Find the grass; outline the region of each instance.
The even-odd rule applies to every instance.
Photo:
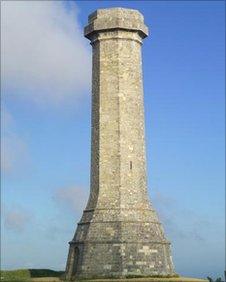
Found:
[[[56,271],[48,269],[21,269],[17,270],[5,271],[0,271],[1,277],[1,278],[0,282],[58,282],[63,281],[59,279],[63,274],[65,272],[61,271]],[[105,280],[103,279],[89,280],[91,279],[83,280],[79,280],[82,282],[102,282],[117,281],[117,280],[121,282],[126,281],[141,282],[197,282],[201,282],[205,280],[194,279],[196,278],[174,277],[149,277],[144,278],[138,277],[134,278],[130,277],[127,277],[127,279],[109,279]],[[216,282],[222,282],[220,281],[215,281]],[[214,282],[214,281],[210,281],[210,282]]]
[[[24,281],[29,281],[31,277],[30,278],[30,273],[28,269],[19,269],[21,270],[6,271],[2,271],[0,272],[1,276],[1,281],[15,281],[19,282]]]
[[[56,278],[60,277],[64,272],[62,271],[57,271],[46,269],[18,269],[20,270],[0,271],[1,282],[21,282],[40,281],[47,281],[45,280],[48,276],[49,277],[49,281],[53,281],[54,278]],[[56,279],[54,280],[57,281]]]

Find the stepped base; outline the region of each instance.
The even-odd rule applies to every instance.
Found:
[[[114,282],[208,282],[208,280],[204,279],[195,278],[191,277],[184,277],[181,276],[177,277],[172,277],[168,278],[160,277],[147,277],[133,278],[129,278],[115,279],[117,278],[111,279],[83,279],[69,280],[72,282]],[[48,277],[46,279],[41,281],[47,282],[48,281]],[[65,282],[70,281],[68,280],[62,280]],[[61,280],[59,279],[59,281],[63,281]]]
[[[66,277],[68,279],[106,279],[113,279],[135,277],[153,277],[157,276],[166,277],[175,277],[175,273],[173,269],[170,253],[169,242],[117,242],[111,241],[109,242],[85,242],[81,243],[71,242],[68,264],[68,270]]]
[[[73,280],[76,282],[84,281],[85,282],[112,282],[110,281],[117,282],[206,282],[209,280],[193,278],[185,277],[178,277],[176,278],[139,278],[121,279],[104,279],[86,280]],[[34,282],[61,282],[63,281],[56,277],[43,277],[41,278],[32,278],[31,281]]]
[[[209,280],[203,279],[194,278],[186,277],[172,277],[168,278],[160,277],[147,277],[143,278],[132,278],[114,279],[98,279],[74,280],[73,281],[77,282],[81,281],[90,282],[128,282],[206,282]]]
[[[66,275],[67,279],[97,279],[116,279],[126,277],[175,277],[175,273],[172,260],[169,241],[165,238],[163,230],[161,225],[154,210],[146,207],[145,209],[114,209],[110,210],[106,209],[85,210],[82,219],[78,225],[74,238],[70,243],[69,253],[67,262]]]

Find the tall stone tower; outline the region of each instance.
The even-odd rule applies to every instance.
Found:
[[[97,10],[89,16],[88,23],[84,31],[85,35],[91,42],[93,50],[92,85],[92,141],[91,164],[91,187],[89,200],[70,245],[66,270],[66,278],[72,280],[76,278],[122,277],[137,276],[175,276],[174,270],[170,252],[170,244],[165,238],[163,229],[151,204],[148,199],[146,177],[145,143],[144,132],[144,118],[141,51],[142,41],[148,34],[148,29],[145,25],[141,14],[135,10],[119,8]]]

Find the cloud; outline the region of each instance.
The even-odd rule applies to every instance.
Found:
[[[1,172],[7,174],[12,173],[21,169],[25,163],[29,162],[29,158],[28,149],[26,144],[22,137],[19,136],[15,128],[15,122],[13,117],[10,112],[7,111],[5,107],[2,108],[1,117],[1,136],[2,134],[1,143]]]
[[[74,213],[81,213],[83,209],[84,209],[88,199],[88,193],[87,189],[80,187],[67,187],[65,188],[61,188],[56,190],[53,197],[54,201],[59,205],[64,208],[66,207],[68,210]]]
[[[87,85],[90,85],[91,56],[91,51],[88,47],[88,42],[83,38],[83,34],[78,22],[77,14],[78,12],[75,3],[71,2],[67,4],[63,1],[1,1],[1,42],[2,58],[1,62],[2,76],[2,88],[4,96],[10,96],[20,98],[24,98],[42,105],[57,105],[68,102],[74,101],[78,101],[87,89]]]
[[[27,149],[26,145],[20,137],[19,137],[15,134],[12,133],[7,136],[3,136],[2,141],[2,149],[1,164],[1,168],[3,172],[8,173],[13,172],[15,168],[19,168],[19,166],[27,157]]]
[[[210,221],[202,216],[193,211],[180,206],[176,199],[167,195],[163,195],[161,192],[156,192],[152,198],[154,203],[156,207],[161,221],[166,230],[170,237],[175,238],[182,240],[192,239],[196,241],[203,242],[205,241],[205,234],[203,231],[207,227],[211,225]]]
[[[16,232],[25,230],[25,229],[31,221],[31,214],[26,211],[20,208],[15,208],[17,209],[10,210],[5,212],[4,219],[4,223],[6,228]]]

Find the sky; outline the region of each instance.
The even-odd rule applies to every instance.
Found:
[[[143,41],[143,72],[148,189],[151,200],[158,213],[168,238],[172,244],[173,259],[177,273],[184,276],[203,277],[222,277],[225,266],[225,175],[224,150],[225,138],[224,122],[225,112],[225,3],[220,1],[38,1],[1,1],[1,8],[1,188],[1,198],[2,218],[1,224],[2,256],[2,269],[33,268],[49,268],[63,271],[65,267],[69,242],[72,238],[76,227],[86,203],[89,192],[90,171],[91,69],[91,47],[88,40],[83,37],[83,28],[87,23],[87,16],[97,8],[126,7],[139,10],[144,16],[145,22],[150,30],[150,36]]]

